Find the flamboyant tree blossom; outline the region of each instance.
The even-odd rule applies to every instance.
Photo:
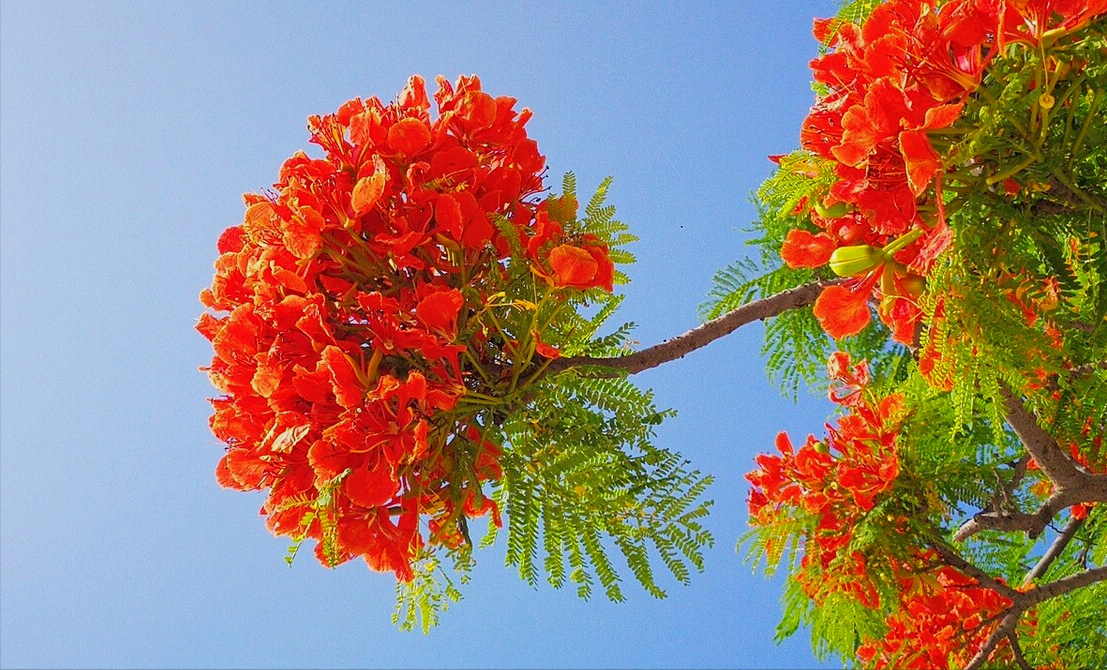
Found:
[[[772,157],[779,169],[759,190],[758,255],[719,272],[702,325],[654,347],[631,351],[624,326],[604,335],[632,238],[603,201],[606,185],[581,209],[570,174],[557,195],[548,190],[544,158],[524,128],[532,113],[484,92],[476,76],[438,82],[433,109],[421,78],[413,77],[394,103],[356,99],[308,124],[322,157],[298,153],[285,162],[271,190],[246,196],[244,220],[224,232],[198,330],[212,342],[213,433],[227,445],[215,473],[225,488],[267,491],[262,511],[271,532],[292,538],[289,560],[306,540],[329,567],[357,557],[399,582],[398,623],[428,625],[460,594],[442,567],[445,556],[462,575],[473,560],[468,518],[489,516],[489,543],[507,523],[507,561],[533,584],[541,566],[554,586],[571,583],[587,598],[596,579],[610,598],[623,599],[613,549],[649,593],[664,596],[651,567],[659,562],[683,583],[714,539],[702,524],[710,481],[674,453],[652,445],[652,428],[667,415],[625,376],[674,360],[752,321],[767,319],[768,370],[784,386],[824,388],[839,411],[823,429],[799,441],[782,432],[748,475],[750,533],[742,540],[754,564],[788,572],[781,635],[810,626],[815,647],[863,667],[1094,667],[1107,663],[1107,449],[1107,99],[1107,0],[860,0],[814,25],[824,49],[811,63],[817,97],[791,154]]]

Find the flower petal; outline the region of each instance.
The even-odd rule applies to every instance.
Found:
[[[869,323],[871,318],[868,303],[868,292],[850,290],[840,285],[833,285],[825,288],[814,305],[813,312],[823,329],[835,339],[839,339],[860,333]]]

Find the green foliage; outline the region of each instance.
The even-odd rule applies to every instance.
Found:
[[[509,519],[507,560],[528,583],[536,584],[539,549],[551,584],[560,588],[568,577],[583,598],[590,597],[595,576],[610,599],[622,601],[621,580],[601,539],[606,536],[618,547],[635,577],[650,594],[661,597],[665,594],[654,580],[649,558],[651,547],[677,580],[687,584],[690,567],[703,568],[702,548],[713,543],[709,533],[699,524],[711,505],[700,499],[711,480],[688,468],[678,455],[651,447],[648,441],[654,425],[666,415],[654,409],[649,398],[624,379],[590,379],[567,373],[569,378],[541,390],[528,410],[510,418],[503,427],[512,447],[504,458],[505,476],[494,496],[506,508]]]
[[[396,587],[396,603],[391,622],[403,631],[410,631],[418,627],[426,634],[439,623],[439,614],[447,610],[450,605],[458,602],[462,596],[461,592],[442,568],[439,559],[428,553],[422,556],[413,563],[414,580],[407,582],[398,580]],[[468,551],[451,553],[454,560],[454,571],[460,575],[460,580],[463,584],[468,581],[468,572],[473,564]]]
[[[306,507],[310,509],[301,521],[301,532],[295,536],[285,556],[285,561],[291,568],[302,545],[307,538],[307,530],[313,523],[319,523],[322,529],[322,553],[331,567],[340,563],[335,547],[335,539],[337,530],[333,508],[334,502],[334,493],[341,481],[352,471],[348,468],[319,487],[317,497],[304,494],[291,497],[280,506],[277,512],[299,507]]]
[[[531,388],[522,408],[495,418],[504,436],[503,477],[491,493],[508,518],[506,559],[528,583],[536,584],[542,570],[551,586],[574,584],[580,597],[589,598],[597,582],[609,599],[623,600],[622,577],[609,555],[616,548],[638,582],[651,594],[662,598],[665,593],[654,577],[652,563],[658,559],[679,583],[688,583],[691,569],[703,570],[703,549],[714,542],[701,523],[712,502],[701,499],[712,480],[695,471],[680,456],[652,445],[653,428],[673,412],[656,408],[650,392],[643,392],[625,378],[594,375],[584,368],[543,377]],[[617,356],[628,352],[629,323],[604,336],[599,333],[622,299],[592,290],[580,296],[573,305],[594,308],[595,314],[586,317],[583,309],[567,311],[552,319],[544,335],[567,356]],[[603,204],[611,179],[605,179],[587,205],[573,232],[596,235],[610,244],[613,259],[628,263],[634,258],[621,247],[636,240],[614,216],[614,208]],[[564,181],[565,194],[575,199],[575,180],[570,173]],[[497,535],[493,528],[484,543],[491,543]]]
[[[741,306],[814,281],[834,279],[834,275],[825,269],[790,268],[781,261],[779,250],[788,231],[797,228],[814,228],[806,218],[807,209],[797,214],[797,207],[827,189],[834,175],[821,168],[816,158],[802,151],[781,158],[781,166],[757,191],[758,219],[752,224],[750,244],[759,250],[758,258],[743,258],[716,273],[707,300],[699,307],[703,320],[718,318]],[[821,393],[825,388],[821,382],[829,354],[837,350],[847,351],[856,358],[869,360],[877,372],[901,376],[907,357],[903,347],[890,345],[887,330],[874,318],[874,325],[858,336],[842,342],[836,342],[824,332],[809,308],[788,311],[767,321],[762,354],[766,360],[766,373],[787,397],[796,398],[802,383]],[[815,175],[796,172],[801,165]]]

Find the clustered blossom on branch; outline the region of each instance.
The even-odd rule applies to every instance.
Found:
[[[1012,602],[992,589],[979,586],[976,581],[949,566],[941,566],[929,575],[909,574],[901,578],[902,595],[899,609],[888,620],[888,631],[882,639],[867,640],[857,648],[856,656],[869,668],[908,668],[922,670],[946,667],[964,667],[981,650],[990,634],[995,630],[1003,613],[1011,606]],[[993,661],[1012,662],[1011,651],[1006,639],[993,657]]]
[[[869,388],[872,378],[866,362],[853,364],[848,354],[837,352],[829,359],[828,374],[833,383],[829,398],[847,411],[819,442],[812,434],[798,451],[783,432],[776,438],[779,455],[761,454],[756,459],[759,468],[746,475],[752,485],[748,502],[751,525],[766,527],[797,520],[810,530],[804,542],[800,571],[795,577],[816,606],[832,594],[845,595],[868,608],[880,610],[882,602],[870,570],[872,560],[884,563],[898,576],[899,601],[887,621],[888,630],[884,638],[864,640],[855,653],[869,667],[929,668],[963,664],[973,657],[998,625],[1000,616],[1012,605],[1008,599],[951,566],[942,564],[931,549],[911,545],[906,533],[909,520],[898,513],[886,516],[888,543],[869,554],[850,547],[858,528],[878,503],[892,490],[901,472],[896,440],[907,412],[902,395],[893,394],[877,399]],[[784,547],[767,546],[770,557]],[[901,536],[899,545],[891,543],[890,536]]]
[[[454,85],[439,78],[434,119],[422,79],[414,76],[394,104],[354,98],[333,114],[309,118],[311,140],[325,151],[319,160],[300,152],[286,161],[271,192],[246,195],[245,219],[221,234],[213,284],[201,293],[201,303],[221,316],[203,313],[197,329],[212,342],[215,354],[207,374],[223,396],[213,399],[212,431],[228,446],[216,473],[223,487],[270,491],[261,511],[274,534],[315,539],[318,559],[329,566],[360,556],[372,567],[410,581],[412,561],[427,544],[455,547],[464,542],[464,517],[500,513],[482,491],[482,483],[500,478],[499,448],[477,414],[488,392],[511,393],[514,371],[559,354],[536,333],[509,333],[501,324],[509,262],[530,265],[526,277],[546,299],[557,300],[569,290],[612,289],[613,267],[606,245],[592,235],[574,235],[564,225],[575,218],[576,201],[541,198],[545,160],[525,131],[530,110],[515,111],[515,99],[485,94],[477,77],[460,77]]]
[[[683,582],[677,550],[699,566],[698,548],[712,540],[697,522],[709,503],[682,512],[709,481],[672,468],[662,451],[629,454],[660,416],[647,397],[592,383],[675,360],[747,323],[809,306],[823,331],[837,340],[859,334],[871,323],[873,306],[899,346],[859,341],[856,357],[837,351],[828,360],[829,396],[842,412],[821,440],[812,435],[797,448],[783,432],[750,474],[749,517],[769,562],[792,556],[793,610],[857,613],[866,623],[840,622],[844,636],[814,630],[819,643],[868,667],[946,667],[1010,661],[1028,668],[1018,640],[1056,597],[1107,579],[1107,566],[1082,571],[1039,584],[1083,524],[1094,526],[1107,496],[1102,411],[1063,402],[1062,386],[1103,368],[1098,343],[1067,351],[1077,339],[1095,340],[1102,316],[1102,278],[1080,266],[1103,250],[1101,233],[1046,230],[1057,220],[1107,212],[1107,198],[1080,189],[1102,171],[1101,157],[1079,150],[1099,109],[1103,51],[1105,0],[888,0],[861,22],[817,20],[814,33],[829,49],[811,63],[820,93],[802,128],[800,152],[779,160],[786,196],[768,219],[765,240],[789,268],[823,269],[781,276],[806,283],[748,303],[748,289],[765,277],[726,290],[727,313],[666,343],[628,354],[619,335],[589,340],[617,302],[611,246],[624,242],[594,199],[581,222],[574,195],[544,196],[545,160],[524,129],[531,113],[484,92],[476,76],[438,82],[435,116],[422,79],[413,77],[394,103],[355,99],[308,123],[323,158],[297,153],[285,162],[271,191],[247,195],[244,221],[220,235],[213,284],[199,296],[207,309],[196,326],[215,349],[207,374],[217,390],[211,430],[227,447],[215,474],[225,488],[268,491],[262,512],[272,533],[315,542],[316,558],[329,567],[356,557],[413,585],[414,607],[437,607],[420,584],[434,549],[465,557],[469,519],[487,515],[499,527],[500,510],[483,488],[499,481],[513,519],[526,493],[546,498],[510,526],[509,553],[529,580],[540,531],[552,584],[562,585],[566,556],[585,595],[590,560],[610,594],[617,579],[602,551],[602,535],[615,541],[641,582],[654,593],[645,538]],[[950,548],[985,530],[1024,534],[1028,544],[988,567],[1023,584],[1018,590]],[[528,413],[545,380],[564,382],[572,403],[595,404],[596,413],[551,427]],[[1063,509],[1071,519],[1025,576],[997,566],[1032,555],[1037,538]],[[609,469],[635,470],[620,491],[653,491],[611,506]],[[587,521],[552,507],[579,496],[593,507]],[[541,444],[519,473],[516,448],[531,437]],[[1016,118],[995,101],[994,89],[1025,102]],[[595,448],[613,409],[621,405],[610,444]],[[600,317],[584,318],[575,308],[601,297]],[[868,364],[895,363],[889,380],[875,380]],[[977,245],[971,236],[1002,227],[1013,230]],[[1022,338],[1016,362],[1007,355],[1006,333]],[[1006,212],[1010,222],[978,225],[993,209]],[[992,323],[969,323],[983,307],[994,308]],[[954,432],[967,439],[953,451],[941,451]],[[1051,114],[1053,107],[1068,110],[1063,132]],[[511,422],[536,426],[535,434],[511,432]],[[680,518],[668,521],[653,514],[656,503]],[[572,494],[551,493],[550,484],[571,485]],[[1004,257],[1011,239],[1028,247]],[[1041,225],[1038,211],[1058,217]]]
[[[815,37],[833,49],[812,62],[813,78],[826,89],[805,120],[801,134],[802,148],[831,164],[835,179],[829,190],[811,203],[810,220],[819,231],[798,228],[790,232],[780,252],[789,267],[830,267],[837,275],[850,278],[846,284],[826,287],[815,306],[815,313],[826,332],[837,339],[859,333],[870,321],[869,299],[879,300],[879,314],[899,343],[912,344],[920,313],[916,300],[935,259],[953,240],[943,214],[942,177],[950,161],[935,149],[928,133],[951,127],[958,119],[969,96],[979,88],[985,65],[1008,45],[1018,43],[1034,47],[1062,32],[1076,30],[1107,9],[1105,0],[956,0],[939,5],[933,0],[894,0],[877,6],[862,25],[836,20],[816,20]]]
[[[802,562],[805,569],[804,587],[810,598],[818,602],[829,592],[847,592],[870,608],[880,606],[876,590],[868,579],[865,555],[849,549],[857,522],[874,508],[878,496],[893,487],[900,471],[895,437],[904,415],[903,396],[896,394],[877,399],[868,388],[871,378],[867,363],[852,364],[848,354],[838,352],[830,359],[829,374],[835,382],[829,397],[848,411],[820,442],[811,434],[797,451],[785,433],[778,434],[776,445],[780,455],[760,454],[756,459],[759,469],[746,474],[752,485],[748,501],[750,520],[752,525],[769,526],[780,523],[785,518],[803,518],[813,531],[806,541]],[[770,554],[783,548],[767,547]]]

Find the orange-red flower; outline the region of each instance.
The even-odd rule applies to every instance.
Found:
[[[562,244],[552,249],[549,255],[549,263],[553,271],[553,286],[560,287],[586,289],[598,287],[610,291],[613,287],[613,264],[608,255],[607,247],[593,240],[586,240],[583,247],[570,244]]]
[[[799,578],[809,596],[818,603],[830,593],[846,593],[867,607],[879,606],[878,593],[866,571],[866,557],[857,552],[847,553],[855,525],[878,503],[878,499],[893,487],[899,475],[899,460],[896,440],[903,418],[902,397],[893,394],[877,401],[868,389],[871,379],[866,362],[854,365],[846,353],[833,354],[827,368],[835,383],[829,397],[849,410],[834,426],[828,426],[824,441],[810,435],[798,450],[783,432],[775,440],[779,455],[761,454],[755,460],[759,468],[745,475],[752,485],[748,500],[751,525],[770,528],[782,522],[792,529],[797,518],[808,520],[802,546],[803,556]]]
[[[460,77],[454,86],[439,78],[434,118],[422,78],[413,77],[394,103],[354,98],[333,114],[310,117],[309,130],[325,156],[316,160],[299,151],[285,162],[272,192],[247,195],[244,221],[220,235],[214,280],[201,294],[201,303],[220,315],[203,314],[196,327],[212,344],[214,356],[206,372],[221,396],[213,399],[212,432],[227,445],[215,473],[220,485],[240,490],[269,489],[262,511],[273,533],[317,540],[316,555],[328,566],[359,556],[373,569],[393,571],[399,579],[412,579],[411,561],[426,546],[456,546],[458,517],[499,512],[480,490],[481,483],[501,477],[498,447],[479,430],[474,411],[458,411],[462,397],[494,366],[510,365],[519,352],[504,340],[503,325],[482,320],[505,289],[507,263],[539,264],[558,287],[612,289],[613,267],[606,245],[592,235],[567,236],[539,198],[545,161],[524,129],[531,113],[515,110],[515,99],[485,94],[477,77]],[[575,217],[575,202],[553,201],[556,220],[569,225]],[[536,353],[551,359],[559,352],[532,332]],[[523,243],[525,258],[510,257],[518,246],[509,237]],[[470,342],[458,342],[461,327]]]
[[[898,609],[887,621],[888,631],[882,639],[865,640],[855,653],[867,668],[913,668],[924,669],[964,667],[983,646],[988,637],[999,624],[1002,613],[1011,606],[1011,601],[991,589],[981,587],[973,580],[951,567],[942,566],[924,580],[916,573],[902,578],[902,593]],[[992,662],[1012,660],[1010,648],[1001,643],[989,657]]]

